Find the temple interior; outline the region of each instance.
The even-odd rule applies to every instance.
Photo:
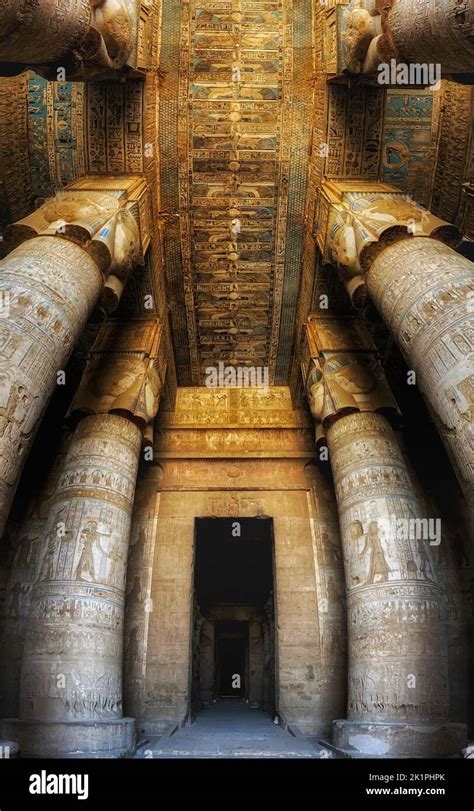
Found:
[[[1,0],[0,34],[0,745],[20,758],[128,758],[177,754],[358,758],[461,758],[474,734],[473,342],[474,250],[474,12],[468,0],[43,0]]]

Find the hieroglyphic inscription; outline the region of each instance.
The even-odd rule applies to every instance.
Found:
[[[86,137],[88,168],[89,173],[143,173],[143,82],[136,80],[130,80],[125,83],[115,82],[88,83],[85,90],[86,102]]]
[[[0,483],[1,505],[0,530],[3,526],[19,476],[45,407],[57,380],[57,371],[63,368],[83,328],[101,289],[103,278],[96,263],[85,250],[71,242],[45,236],[38,239],[30,239],[18,247],[3,260],[0,286],[9,301],[10,318],[2,318],[1,345],[2,353],[0,417],[1,467]]]
[[[45,530],[41,570],[32,601],[30,629],[26,640],[21,683],[20,712],[22,718],[53,721],[121,718],[122,644],[125,578],[131,516],[141,438],[139,427],[117,415],[102,414],[85,417],[76,430],[52,502]]]
[[[433,190],[430,208],[435,214],[457,224],[463,182],[471,180],[473,175],[474,149],[473,127],[474,108],[472,87],[447,81],[442,84],[437,160],[433,181]]]
[[[0,227],[4,227],[13,221],[26,215],[33,207],[28,146],[28,80],[27,73],[10,78],[3,78],[0,82],[0,191],[2,196],[0,208]]]
[[[388,89],[386,97],[385,118],[383,137],[382,158],[381,168],[383,180],[394,185],[413,196],[420,204],[429,207],[435,157],[439,101],[439,94],[432,91]],[[434,213],[440,213],[431,207]],[[451,217],[444,217],[452,222]]]
[[[329,84],[328,133],[327,140],[328,146],[327,177],[349,177],[377,178],[379,173],[383,117],[384,92],[382,88],[361,84],[350,89],[345,85]]]
[[[410,478],[392,429],[385,417],[374,413],[355,413],[338,418],[328,429],[328,444],[335,485],[343,543],[348,600],[350,661],[348,715],[350,720],[393,721],[441,721],[447,717],[447,660],[443,625],[439,621],[441,598],[428,541],[396,532],[394,519],[405,521],[421,518],[421,508],[413,492]]]
[[[181,60],[178,87],[172,88],[173,76],[166,77],[163,88],[161,113],[165,121],[177,112],[178,144],[165,143],[166,133],[162,134],[162,148],[177,150],[179,185],[162,170],[161,178],[166,221],[165,236],[172,287],[187,310],[187,325],[183,325],[178,313],[173,314],[178,336],[186,326],[193,380],[200,383],[203,369],[221,360],[234,364],[270,367],[271,379],[276,368],[279,342],[291,343],[299,275],[299,256],[306,173],[306,154],[309,132],[306,109],[307,81],[299,67],[311,57],[306,26],[309,8],[294,10],[292,4],[276,0],[265,4],[194,2],[181,3]],[[176,4],[168,0],[164,6],[163,23],[167,18],[167,36],[177,37]],[[182,281],[175,278],[179,268],[175,242],[178,210],[181,242]],[[290,250],[286,241],[288,200],[293,199]],[[168,44],[163,56],[171,74],[174,58]],[[287,301],[284,330],[280,335],[280,316],[283,300]],[[186,366],[185,352],[181,348],[179,362]],[[299,61],[295,73],[293,48]]]
[[[474,448],[471,428],[474,380],[468,359],[473,350],[472,331],[472,317],[469,306],[469,297],[473,295],[473,264],[439,241],[427,238],[415,238],[408,241],[403,240],[387,248],[375,261],[367,276],[367,284],[369,292],[398,343],[410,367],[416,370],[419,387],[432,409],[438,428],[452,458],[462,485],[472,497],[474,474],[473,464]]]

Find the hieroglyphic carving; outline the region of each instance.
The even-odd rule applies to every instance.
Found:
[[[20,70],[26,65],[34,67],[35,71],[50,80],[58,80],[58,68],[63,68],[68,79],[79,79],[93,77],[109,78],[126,66],[136,49],[140,8],[140,0],[58,0],[53,4],[52,0],[38,0],[27,15],[23,12],[20,0],[9,0],[2,14],[0,57],[0,70],[3,61],[5,71]]]
[[[327,141],[328,145],[327,177],[351,177],[378,178],[382,137],[384,90],[380,87],[375,87],[362,84],[350,89],[345,85],[329,84],[328,133]]]
[[[126,82],[88,83],[85,88],[86,121],[87,169],[92,174],[99,173],[103,174],[125,172],[133,174],[143,172],[143,81],[131,79]]]
[[[459,511],[463,501],[453,494],[457,489],[455,481],[449,497],[453,507],[447,513],[444,509],[442,516],[439,510],[439,491],[433,490],[432,484],[438,473],[434,471],[421,481],[410,460],[414,449],[399,435],[397,437],[417,498],[423,506],[423,513],[439,521],[442,528],[440,544],[431,548],[438,579],[443,592],[443,615],[446,619],[448,641],[449,691],[450,702],[449,717],[451,721],[463,723],[472,722],[468,699],[469,691],[468,686],[474,653],[470,640],[474,623],[474,605],[469,605],[469,590],[463,593],[465,584],[474,582],[474,572],[468,549],[469,543],[469,533]],[[442,492],[446,492],[447,486],[446,477],[441,482]]]
[[[342,69],[354,73],[373,73],[379,64],[395,59],[402,63],[440,63],[443,74],[469,73],[472,69],[474,50],[472,42],[472,5],[466,0],[459,3],[454,0],[427,0],[421,3],[417,0],[389,0],[374,3],[369,0],[355,0],[345,9],[344,20],[340,26],[343,49]]]
[[[241,388],[219,388],[187,387],[178,389],[175,411],[171,412],[161,412],[160,423],[164,426],[209,426],[246,427],[250,428],[254,426],[299,428],[310,425],[305,412],[293,410],[288,389],[284,387],[272,387],[265,391]]]
[[[308,352],[314,363],[303,368],[312,413],[325,427],[338,507],[344,554],[344,565],[348,598],[349,674],[348,723],[354,733],[353,746],[363,751],[371,743],[362,736],[357,740],[354,722],[383,722],[385,728],[392,722],[443,722],[448,716],[446,631],[439,620],[441,598],[428,538],[410,531],[400,532],[399,526],[422,520],[422,510],[412,489],[410,477],[390,423],[378,410],[393,414],[396,407],[380,372],[374,372],[375,362],[369,337],[355,321],[312,317],[308,329]],[[332,359],[338,364],[342,356],[348,373],[341,379],[339,366],[333,382]],[[373,740],[386,734],[381,728],[372,730]],[[419,628],[428,626],[431,630],[421,641]],[[426,677],[436,667],[438,673]]]
[[[405,521],[421,518],[421,509],[413,493],[410,479],[391,427],[383,416],[373,413],[353,413],[340,418],[329,427],[327,436],[338,504],[344,552],[349,619],[349,688],[348,717],[350,721],[408,721],[425,722],[442,721],[448,716],[446,633],[439,617],[441,598],[428,541],[396,532],[394,517]]]
[[[55,189],[63,187],[85,174],[84,119],[84,85],[80,83],[63,82],[51,83],[33,72],[28,72],[28,145],[30,160],[30,168],[33,194],[37,205],[52,195]]]
[[[0,188],[2,196],[0,208],[0,227],[4,228],[8,223],[24,216],[33,209],[33,195],[31,185],[28,145],[28,78],[26,73],[19,76],[0,79]]]
[[[148,229],[146,213],[141,204],[145,180],[132,177],[84,179],[63,190],[28,217],[8,227],[4,243],[7,248],[14,248],[2,263],[1,287],[3,316],[1,337],[3,386],[1,400],[2,471],[0,488],[2,495],[1,531],[26,457],[40,420],[57,380],[57,372],[63,369],[102,290],[101,304],[106,311],[115,307],[135,262],[139,260]],[[106,189],[98,191],[103,183]],[[104,287],[104,275],[108,274]]]
[[[26,642],[22,669],[20,715],[23,719],[54,721],[101,720],[121,717],[122,642],[126,563],[130,525],[141,438],[140,429],[126,418],[110,414],[87,416],[76,429],[52,503],[44,537],[42,567],[33,595],[29,631]]]
[[[0,668],[0,714],[4,717],[17,717],[19,713],[19,698],[21,667],[25,639],[27,631],[33,587],[38,578],[41,561],[41,540],[43,536],[51,500],[56,491],[59,478],[70,440],[70,435],[65,433],[62,438],[61,445],[46,479],[40,482],[38,488],[21,508],[21,518],[14,534],[13,554],[9,576],[6,586],[4,611],[0,618],[0,646],[3,653]],[[7,541],[3,538],[3,545]]]
[[[443,80],[441,93],[438,149],[435,173],[433,179],[433,190],[430,208],[435,214],[459,225],[465,234],[463,224],[459,219],[463,182],[472,182],[474,169],[474,140],[473,135],[474,107],[472,87]]]
[[[308,10],[275,0],[262,10],[241,4],[215,8],[215,4],[188,2],[181,4],[181,59],[179,87],[172,88],[173,57],[168,38],[178,36],[176,3],[169,0],[163,7],[163,22],[167,27],[163,67],[167,74],[162,93],[162,114],[167,118],[176,113],[176,93],[178,97],[178,145],[166,143],[166,126],[161,128],[162,148],[178,152],[179,188],[162,162],[161,180],[167,218],[180,210],[182,280],[172,282],[173,290],[187,308],[187,325],[176,323],[176,335],[186,330],[194,382],[200,382],[202,369],[220,360],[256,366],[270,365],[272,379],[280,340],[291,340],[299,273],[298,250],[299,228],[292,222],[290,249],[285,241],[287,203],[292,198],[295,208],[302,205],[306,178],[306,148],[309,136],[304,70],[299,70],[311,55],[303,19]],[[178,256],[170,245],[168,271],[173,277],[179,274]],[[291,305],[283,311],[285,336],[279,335],[282,289]],[[165,244],[176,241],[175,222],[166,220]],[[290,39],[292,14],[295,13],[294,40]],[[299,101],[290,106],[290,88]],[[178,364],[188,364],[182,348]],[[290,156],[294,161],[294,172],[289,175]],[[298,65],[293,66],[293,43]]]
[[[69,241],[52,236],[44,236],[36,239],[30,239],[18,247],[3,260],[0,282],[0,288],[9,308],[10,315],[1,319],[2,394],[0,408],[1,466],[0,487],[2,508],[0,522],[0,532],[3,527],[21,470],[45,407],[56,383],[57,371],[63,368],[99,295],[103,282],[103,277],[95,261],[83,248]]]
[[[22,670],[20,716],[22,720],[47,721],[104,721],[122,717],[122,649],[126,567],[131,519],[142,434],[158,412],[159,378],[151,367],[156,358],[161,332],[158,321],[136,322],[106,325],[99,334],[81,386],[71,409],[74,415],[86,412],[75,431],[50,509],[43,540],[41,570],[32,600],[30,633],[26,640]],[[122,362],[126,357],[127,365],[125,373]],[[59,741],[66,749],[71,743]]]
[[[160,40],[160,24],[161,2],[155,3],[148,0],[141,0],[140,5],[140,12],[136,45],[136,52],[134,56],[133,63],[137,69],[145,71],[155,71],[158,69]]]
[[[472,316],[468,301],[473,294],[473,264],[439,241],[425,238],[413,238],[389,246],[376,258],[367,275],[368,290],[411,368],[416,371],[418,385],[430,406],[438,428],[454,464],[459,480],[469,499],[473,499],[473,471],[474,447],[471,429],[474,379],[469,364],[469,357],[473,350],[472,333]]]
[[[383,136],[381,171],[383,180],[394,185],[406,193],[410,194],[420,204],[431,209],[433,213],[453,222],[454,218],[434,209],[430,204],[430,198],[436,150],[439,98],[440,94],[429,90],[388,89],[386,96],[385,117]]]

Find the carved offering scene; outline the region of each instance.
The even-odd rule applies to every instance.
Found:
[[[474,743],[474,13],[470,0],[2,0],[0,11],[0,811],[17,792],[104,803],[107,779],[121,798],[196,791],[244,792],[247,782],[220,761],[255,769],[262,793],[275,781],[285,795],[345,798],[347,786],[363,797],[382,780],[396,796],[445,787],[444,799],[461,809]],[[72,759],[92,765],[69,769]]]

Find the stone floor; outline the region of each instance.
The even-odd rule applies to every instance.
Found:
[[[295,737],[278,725],[274,724],[270,716],[235,699],[221,700],[211,707],[202,711],[198,714],[194,723],[176,731],[171,737],[151,737],[138,748],[136,758],[308,758],[319,758],[326,755],[323,748],[303,737]]]

